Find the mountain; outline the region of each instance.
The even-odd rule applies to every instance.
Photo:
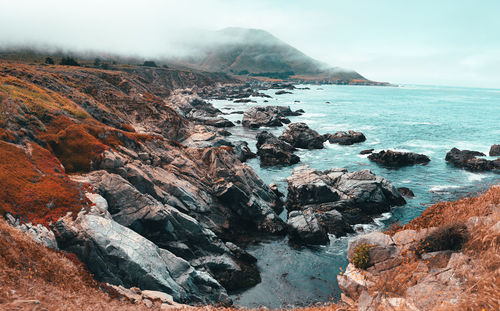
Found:
[[[177,59],[175,63],[207,71],[219,71],[239,75],[284,79],[311,80],[336,83],[373,84],[357,72],[327,65],[308,56],[264,30],[239,28],[227,28],[222,30],[205,34],[192,48],[199,52],[191,56]]]

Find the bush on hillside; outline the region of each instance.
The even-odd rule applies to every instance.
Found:
[[[63,57],[61,60],[60,65],[76,66],[80,66],[80,65],[74,58],[67,56],[69,57]]]
[[[367,268],[369,264],[370,258],[369,252],[373,245],[369,245],[365,243],[362,243],[356,247],[354,251],[353,255],[351,259],[351,263],[357,268],[361,269],[365,269]]]

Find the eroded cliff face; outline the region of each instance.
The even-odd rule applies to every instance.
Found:
[[[256,174],[251,168],[238,159],[213,120],[217,113],[211,106],[200,101],[195,95],[178,92],[175,88],[212,86],[217,83],[236,82],[225,75],[179,71],[159,68],[125,67],[114,71],[64,66],[43,66],[3,61],[0,65],[0,133],[2,177],[1,186],[11,189],[0,198],[0,211],[27,222],[41,223],[54,231],[59,249],[72,251],[87,264],[98,280],[126,286],[134,286],[170,293],[178,302],[229,303],[226,291],[248,287],[261,281],[254,258],[230,241],[262,234],[283,234],[287,228],[274,210],[282,205],[280,199]],[[153,263],[144,253],[161,258]],[[27,210],[25,201],[31,204]]]

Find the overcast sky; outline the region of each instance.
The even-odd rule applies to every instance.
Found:
[[[81,50],[96,50],[147,56],[158,56],[176,54],[182,51],[177,43],[194,30],[216,30],[227,27],[244,27],[264,29],[309,55],[332,65],[355,70],[371,80],[405,83],[488,87],[500,88],[500,0],[469,1],[465,0],[421,0],[417,1],[387,0],[298,1],[286,0],[265,1],[259,0],[246,1],[228,0],[173,1],[147,0],[134,1],[126,0],[18,0],[14,1],[0,0],[0,44],[4,46],[14,44],[56,46]]]

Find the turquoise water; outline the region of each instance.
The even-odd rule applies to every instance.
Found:
[[[492,144],[500,144],[500,90],[488,89],[422,86],[380,87],[358,86],[314,85],[308,90],[294,90],[292,94],[274,95],[275,89],[264,92],[274,97],[264,104],[264,98],[253,98],[257,103],[233,103],[229,101],[211,101],[215,106],[225,112],[244,110],[253,105],[289,105],[293,110],[304,109],[305,115],[290,118],[292,122],[304,122],[321,134],[345,130],[362,131],[367,138],[366,142],[349,146],[342,146],[326,143],[323,150],[302,150],[296,153],[302,158],[299,164],[307,164],[316,169],[324,170],[334,167],[346,167],[349,171],[368,169],[388,179],[397,187],[405,186],[413,190],[416,198],[407,200],[407,204],[381,216],[374,224],[358,226],[357,230],[361,232],[381,228],[395,221],[405,223],[419,215],[428,205],[441,200],[451,200],[482,191],[492,184],[500,182],[500,175],[491,173],[472,173],[448,165],[444,160],[446,152],[453,148],[476,150],[487,154]],[[272,240],[249,246],[248,250],[259,259],[258,263],[263,279],[262,283],[232,297],[236,305],[251,307],[261,306],[274,307],[307,304],[339,299],[340,293],[335,276],[347,265],[346,250],[350,237],[336,239],[332,236],[330,245],[316,248],[294,249],[289,247],[285,240]],[[428,155],[431,159],[430,164],[394,169],[382,168],[358,153],[362,150],[373,148],[377,151],[384,149],[416,152]],[[282,191],[286,190],[286,177],[290,176],[294,167],[260,168],[258,158],[248,162],[267,183],[276,182]],[[238,125],[230,130],[233,134],[230,140],[247,140],[255,152],[255,135],[261,130],[270,130],[277,136],[281,134],[285,127],[254,130],[246,129]],[[224,116],[233,121],[242,119],[241,113]]]

